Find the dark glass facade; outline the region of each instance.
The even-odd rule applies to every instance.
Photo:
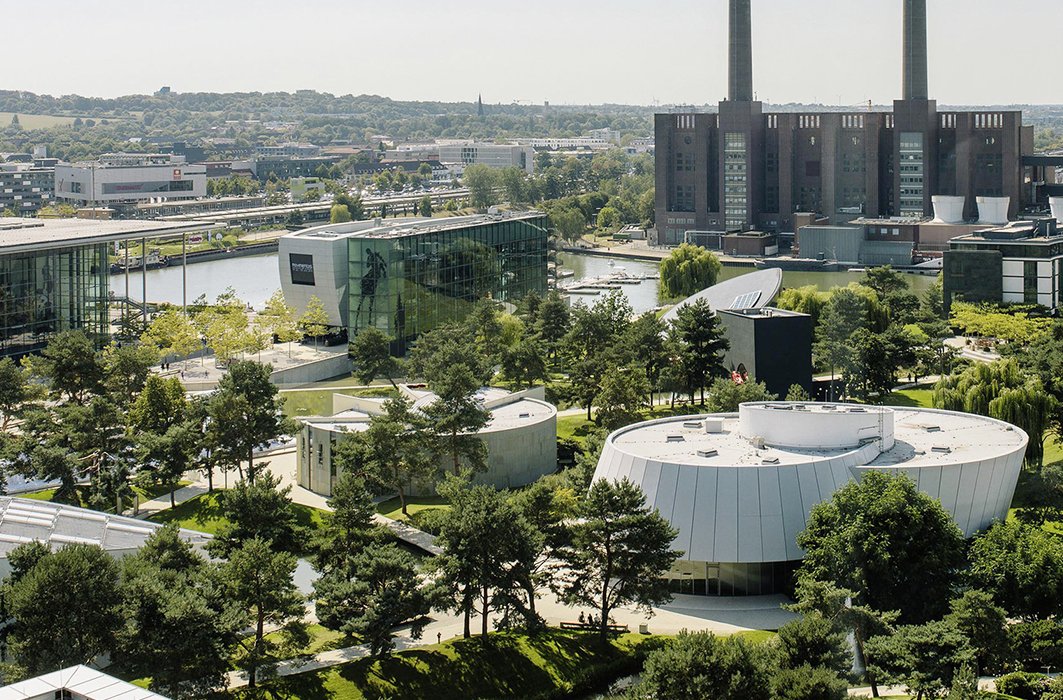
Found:
[[[109,329],[109,269],[107,244],[55,248],[49,250],[0,256],[0,356],[19,356],[42,349],[51,336],[64,330],[81,330],[101,344],[107,336]]]
[[[772,562],[739,564],[727,563],[695,562],[679,560],[666,575],[669,589],[674,593],[690,595],[733,596],[766,595],[791,592],[793,587],[793,576],[800,562]]]
[[[475,301],[486,297],[513,305],[529,292],[546,293],[548,228],[545,215],[519,218],[492,220],[464,227],[392,232],[378,236],[351,237],[348,242],[349,278],[349,326],[352,337],[361,329],[373,325],[394,338],[401,352],[419,335],[446,323],[464,321]]]

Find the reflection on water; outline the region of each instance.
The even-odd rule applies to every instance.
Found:
[[[265,302],[280,286],[277,253],[263,255],[223,259],[187,266],[187,298],[190,303],[202,293],[212,300],[231,286],[235,289],[237,296],[257,309],[261,309]],[[591,279],[622,271],[632,275],[657,275],[658,263],[617,257],[602,257],[563,252],[557,256],[559,266],[575,272],[575,280]],[[167,302],[178,304],[182,303],[182,270],[177,266],[146,272],[147,299],[152,302]],[[862,274],[842,272],[788,272],[784,272],[784,287],[814,285],[824,290],[861,280]],[[638,285],[620,285],[636,313],[648,311],[658,306],[658,281],[653,279]],[[934,276],[906,275],[912,291],[918,295],[934,283]],[[141,272],[130,272],[129,292],[132,299],[141,300]],[[723,267],[720,279],[725,280],[754,271],[752,267]],[[125,274],[111,276],[111,289],[118,296],[125,295]],[[573,295],[573,301],[591,304],[599,297],[595,295]]]

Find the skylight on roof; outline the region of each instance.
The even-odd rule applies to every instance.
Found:
[[[758,290],[746,293],[736,297],[728,309],[735,310],[750,309],[755,307],[755,305],[759,300],[763,291]]]

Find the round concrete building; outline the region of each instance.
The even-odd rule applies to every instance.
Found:
[[[649,503],[680,532],[672,547],[684,553],[668,575],[676,592],[707,595],[753,595],[783,592],[803,554],[796,542],[813,506],[828,499],[842,486],[872,470],[908,474],[923,492],[941,501],[967,538],[1008,515],[1029,438],[1021,429],[983,416],[935,410],[810,403],[771,402],[742,404],[738,413],[672,418],[641,423],[614,432],[607,439],[593,479],[630,480],[641,487]]]

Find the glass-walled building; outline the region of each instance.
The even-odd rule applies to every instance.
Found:
[[[54,334],[70,330],[82,330],[101,347],[110,340],[111,309],[124,301],[111,294],[110,279],[112,247],[122,241],[177,236],[203,227],[184,223],[178,225],[155,222],[31,219],[10,217],[0,219],[0,357],[24,355],[41,350]]]
[[[372,325],[394,338],[401,353],[420,335],[445,323],[462,321],[478,299],[490,298],[512,307],[530,292],[545,294],[547,285],[548,224],[544,213],[519,214],[387,222],[356,222],[321,227],[293,233],[280,239],[279,258],[282,285],[287,301],[302,311],[314,295],[323,301],[334,325],[345,328],[350,336]]]

